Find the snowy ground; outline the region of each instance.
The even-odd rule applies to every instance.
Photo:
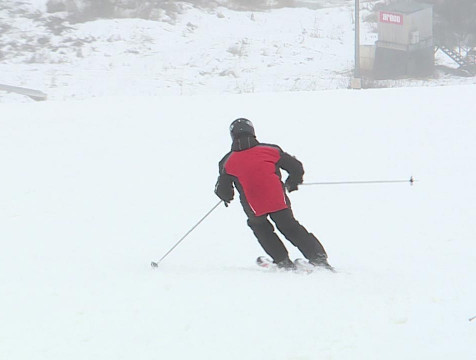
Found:
[[[425,88],[179,97],[130,97],[22,104],[0,104],[0,162],[2,166],[0,193],[0,358],[9,360],[158,359],[277,359],[399,360],[403,359],[470,360],[475,358],[476,321],[467,321],[476,314],[474,278],[476,264],[474,215],[476,210],[475,169],[475,86]],[[418,178],[418,184],[326,186],[309,186],[291,194],[296,217],[322,240],[339,274],[319,273],[308,275],[263,272],[252,263],[262,253],[237,202],[228,208],[220,206],[153,272],[149,261],[158,259],[217,202],[213,189],[217,174],[217,162],[229,148],[228,124],[239,115],[253,119],[260,141],[275,142],[304,162],[307,182],[317,181]]]
[[[473,84],[475,79],[448,76],[396,82],[400,89],[310,92],[304,90],[346,89],[353,65],[352,1],[329,1],[325,9],[281,9],[268,12],[239,12],[221,8],[205,12],[189,7],[172,23],[137,20],[103,20],[73,25],[56,35],[41,13],[28,17],[0,11],[4,26],[0,37],[0,83],[36,88],[48,93],[50,102],[18,104],[30,100],[19,95],[0,95],[0,360],[181,359],[361,360],[446,359],[471,360],[475,358],[476,319],[476,293],[473,276],[476,271],[474,215],[476,211],[475,168],[475,85],[436,87],[432,85]],[[326,181],[418,178],[417,184],[326,186],[304,186],[290,195],[297,219],[321,239],[338,274],[320,273],[305,275],[266,272],[254,266],[254,259],[263,253],[247,226],[239,203],[219,207],[153,272],[148,264],[164,255],[218,200],[213,193],[218,161],[229,148],[228,124],[240,115],[253,119],[260,141],[275,142],[304,162],[307,182]],[[375,41],[371,24],[363,24],[363,43]],[[30,1],[43,12],[44,0]],[[451,65],[439,53],[438,64]]]
[[[100,20],[74,24],[64,21],[64,16],[44,14],[44,0],[33,1],[35,7],[21,6],[26,12],[20,12],[18,5],[0,11],[4,26],[0,39],[0,83],[37,89],[46,92],[52,100],[80,99],[105,96],[138,96],[276,92],[283,91],[310,91],[328,89],[343,89],[348,88],[354,65],[354,26],[353,1],[314,1],[324,7],[316,10],[308,7],[275,9],[270,11],[234,11],[224,7],[199,9],[183,3],[180,14],[172,18],[164,15],[160,21],[129,19]],[[375,86],[427,86],[475,83],[475,78],[462,78],[437,72],[433,78],[405,80],[373,84]],[[362,44],[374,44],[376,40],[376,24],[364,21],[370,13],[371,2],[362,2]],[[0,102],[30,101],[29,99],[0,93]],[[446,56],[437,53],[437,64],[453,66]],[[9,3],[20,3],[14,0],[5,0]]]

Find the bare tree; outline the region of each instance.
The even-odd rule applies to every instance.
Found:
[[[436,2],[435,7],[435,12],[436,16],[435,23],[435,40],[440,44],[452,47],[458,47],[460,52],[464,51],[466,52],[476,46],[476,0],[441,0]]]

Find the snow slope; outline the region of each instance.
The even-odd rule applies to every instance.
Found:
[[[178,97],[128,97],[28,104],[0,104],[0,161],[2,165],[0,193],[0,358],[9,360],[158,359],[387,359],[475,359],[476,322],[467,320],[476,314],[474,275],[476,268],[474,215],[476,205],[474,140],[476,135],[474,86],[455,87]],[[247,225],[238,201],[227,208],[220,206],[154,271],[149,268],[218,201],[213,193],[218,161],[229,148],[228,124],[239,115],[253,119],[260,141],[277,143],[303,161],[306,170],[305,181],[406,179],[413,175],[419,180],[417,184],[325,186],[303,186],[291,196],[297,219],[321,239],[338,274],[320,272],[310,275],[270,273],[257,268],[253,261],[262,252]]]
[[[204,9],[196,8],[189,4],[182,4],[180,13],[172,18],[165,15],[158,21],[135,19],[107,19],[72,24],[59,15],[38,12],[42,1],[31,2],[36,7],[28,11],[27,2],[22,2],[25,13],[17,13],[17,5],[0,10],[0,17],[8,20],[8,26],[0,34],[0,83],[37,89],[47,92],[51,100],[82,99],[105,96],[139,96],[277,92],[284,91],[308,91],[348,88],[353,73],[354,59],[354,0],[341,1],[318,1],[331,7],[312,9],[305,7],[276,9],[268,11],[235,11],[222,7]],[[455,84],[474,84],[475,78],[463,78],[444,74],[438,70],[432,78],[377,82],[372,85],[377,87],[408,86],[429,86]],[[374,44],[376,40],[376,24],[364,21],[370,13],[371,3],[362,3],[362,44]],[[0,93],[0,102],[30,101],[29,99],[10,96]],[[437,63],[449,65],[447,57],[437,52]]]

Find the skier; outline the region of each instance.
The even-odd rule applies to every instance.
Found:
[[[294,218],[289,199],[284,189],[290,192],[298,190],[298,185],[302,184],[304,171],[301,162],[294,157],[283,151],[279,146],[261,143],[256,139],[253,124],[248,119],[240,118],[232,122],[230,129],[232,140],[231,150],[219,163],[219,176],[215,188],[215,193],[227,206],[234,198],[234,184],[240,195],[240,201],[248,218],[247,222],[263,249],[273,260],[277,267],[292,271],[296,266],[290,259],[287,249],[275,232],[269,217],[286,239],[299,249],[304,256],[313,265],[333,270],[327,260],[327,255],[322,245],[316,237],[310,233]],[[280,169],[284,169],[288,174],[286,181],[282,183]]]

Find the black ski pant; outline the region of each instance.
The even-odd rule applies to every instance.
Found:
[[[310,260],[326,259],[327,255],[322,245],[316,237],[305,229],[295,218],[291,209],[287,208],[267,215],[259,216],[255,216],[252,214],[248,214],[248,225],[252,230],[258,241],[267,254],[277,263],[289,258],[288,252],[283,243],[275,232],[273,226],[268,217],[273,221],[279,231],[289,241],[300,250],[304,257]]]

